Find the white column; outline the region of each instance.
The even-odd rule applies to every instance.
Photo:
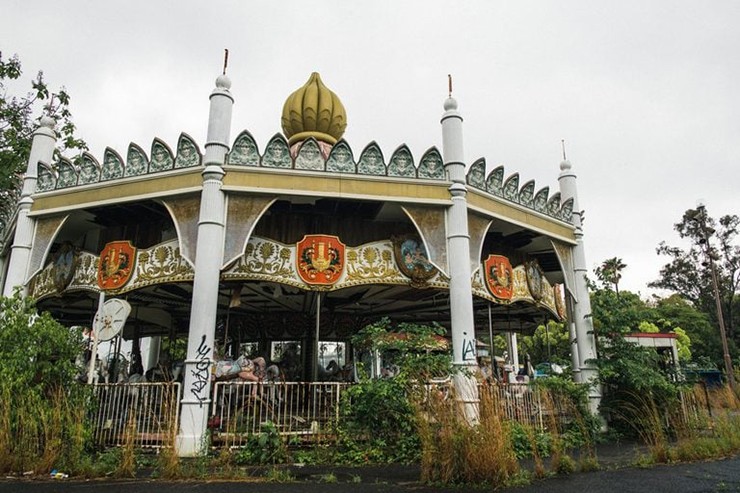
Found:
[[[224,172],[222,167],[228,148],[233,98],[229,90],[232,82],[223,74],[216,81],[216,88],[210,96],[210,110],[203,176],[203,185],[199,217],[195,266],[187,356],[184,369],[185,373],[181,414],[180,432],[177,438],[177,451],[180,456],[196,456],[207,452],[206,445],[207,420],[211,401],[211,369],[215,335],[220,271],[224,247],[225,213],[225,195],[221,189]]]
[[[453,358],[453,364],[460,370],[468,369],[471,371],[457,371],[453,377],[458,398],[468,421],[474,423],[478,421],[479,413],[479,404],[477,384],[473,375],[476,364],[475,332],[472,295],[469,244],[470,239],[468,230],[464,156],[463,149],[462,116],[457,112],[457,101],[450,96],[444,103],[445,111],[441,120],[443,136],[443,157],[448,177],[452,183],[449,189],[452,203],[446,212],[446,223],[448,250],[448,260],[450,279],[449,285]]]
[[[566,322],[568,327],[571,351],[571,363],[573,380],[577,383],[582,383],[580,369],[580,361],[576,333],[576,328],[573,315],[573,299],[568,290],[565,290],[565,300],[567,316]]]
[[[28,216],[33,203],[32,196],[35,192],[38,173],[38,161],[51,164],[57,136],[54,131],[55,121],[50,116],[43,116],[40,122],[40,126],[34,133],[19,205],[15,234],[7,266],[7,275],[3,289],[3,296],[10,296],[16,287],[22,287],[21,295],[25,295],[28,266],[32,247],[35,221]]]
[[[589,395],[590,407],[593,412],[597,411],[601,398],[601,388],[594,383],[597,376],[597,370],[591,361],[597,358],[595,340],[592,321],[590,300],[586,277],[587,273],[583,235],[581,211],[578,200],[576,181],[576,176],[569,161],[565,160],[560,164],[559,182],[562,201],[573,198],[573,223],[575,227],[575,234],[576,244],[573,248],[574,272],[575,285],[573,289],[576,299],[572,299],[571,321],[575,326],[575,335],[578,351],[580,375],[574,375],[582,383],[593,383]]]
[[[513,370],[515,374],[519,372],[519,363],[518,346],[517,333],[512,331],[506,333],[506,337],[511,363],[512,361]]]

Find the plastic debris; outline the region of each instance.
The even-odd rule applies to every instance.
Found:
[[[55,469],[51,471],[50,475],[52,479],[65,479],[69,477],[69,475],[65,473],[57,471],[56,469]]]

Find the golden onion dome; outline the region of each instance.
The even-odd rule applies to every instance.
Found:
[[[333,145],[340,139],[346,129],[346,110],[337,95],[325,86],[317,72],[313,72],[307,82],[287,98],[283,108],[281,120],[283,131],[290,145],[311,137]]]

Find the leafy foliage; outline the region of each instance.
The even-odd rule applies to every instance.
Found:
[[[0,471],[44,470],[53,466],[65,468],[69,471],[79,471],[84,465],[84,452],[89,439],[89,428],[86,422],[88,388],[77,384],[74,380],[77,370],[73,361],[81,349],[81,333],[67,328],[55,321],[48,313],[38,314],[31,298],[22,298],[17,294],[12,297],[0,297],[0,424]]]
[[[717,315],[711,275],[711,266],[708,261],[711,255],[716,269],[719,293],[728,337],[734,340],[737,315],[735,308],[740,288],[740,245],[737,241],[740,224],[740,217],[736,215],[725,215],[716,220],[708,215],[704,206],[696,210],[689,209],[684,214],[680,222],[675,224],[674,228],[682,239],[689,240],[691,246],[687,249],[671,246],[662,241],[657,250],[657,254],[669,257],[671,261],[661,269],[659,279],[649,284],[650,286],[669,290],[682,295],[701,311],[709,316],[713,324],[717,325]]]
[[[8,93],[8,82],[20,79],[23,73],[21,62],[16,54],[5,60],[0,51],[0,210],[14,205],[14,191],[18,191],[21,181],[21,177],[25,170],[31,147],[32,135],[37,125],[37,119],[41,116],[42,110],[57,121],[57,133],[59,137],[60,152],[71,150],[86,150],[87,146],[85,142],[74,135],[75,129],[69,108],[70,98],[69,93],[62,87],[55,91],[50,88],[40,70],[32,81],[30,91],[22,95],[12,95]]]
[[[567,326],[563,323],[550,320],[546,325],[541,325],[537,327],[532,335],[521,336],[518,340],[522,353],[529,354],[534,363],[541,362],[545,362],[556,363],[565,366],[570,365],[570,354],[571,350],[570,343],[570,335]]]
[[[260,426],[260,432],[248,436],[246,445],[238,450],[235,454],[234,461],[237,464],[263,465],[281,463],[285,461],[287,457],[287,451],[285,443],[281,437],[277,428],[274,423],[267,421]]]
[[[622,276],[620,272],[628,266],[623,263],[622,259],[617,257],[613,257],[602,262],[601,266],[596,268],[595,273],[598,279],[606,285],[613,285],[616,294],[619,296],[619,282]]]
[[[77,369],[74,362],[81,349],[82,335],[80,331],[74,331],[61,325],[47,313],[37,314],[33,300],[28,297],[22,298],[17,294],[12,297],[0,297],[0,385],[12,392],[34,393],[40,396],[49,395],[51,391],[61,387],[68,387],[74,380]]]

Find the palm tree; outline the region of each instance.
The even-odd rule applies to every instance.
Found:
[[[619,290],[618,285],[621,278],[621,271],[627,267],[627,265],[623,263],[622,258],[614,257],[604,260],[601,265],[602,266],[597,267],[595,272],[598,278],[605,283],[613,284],[615,292],[619,297]]]

